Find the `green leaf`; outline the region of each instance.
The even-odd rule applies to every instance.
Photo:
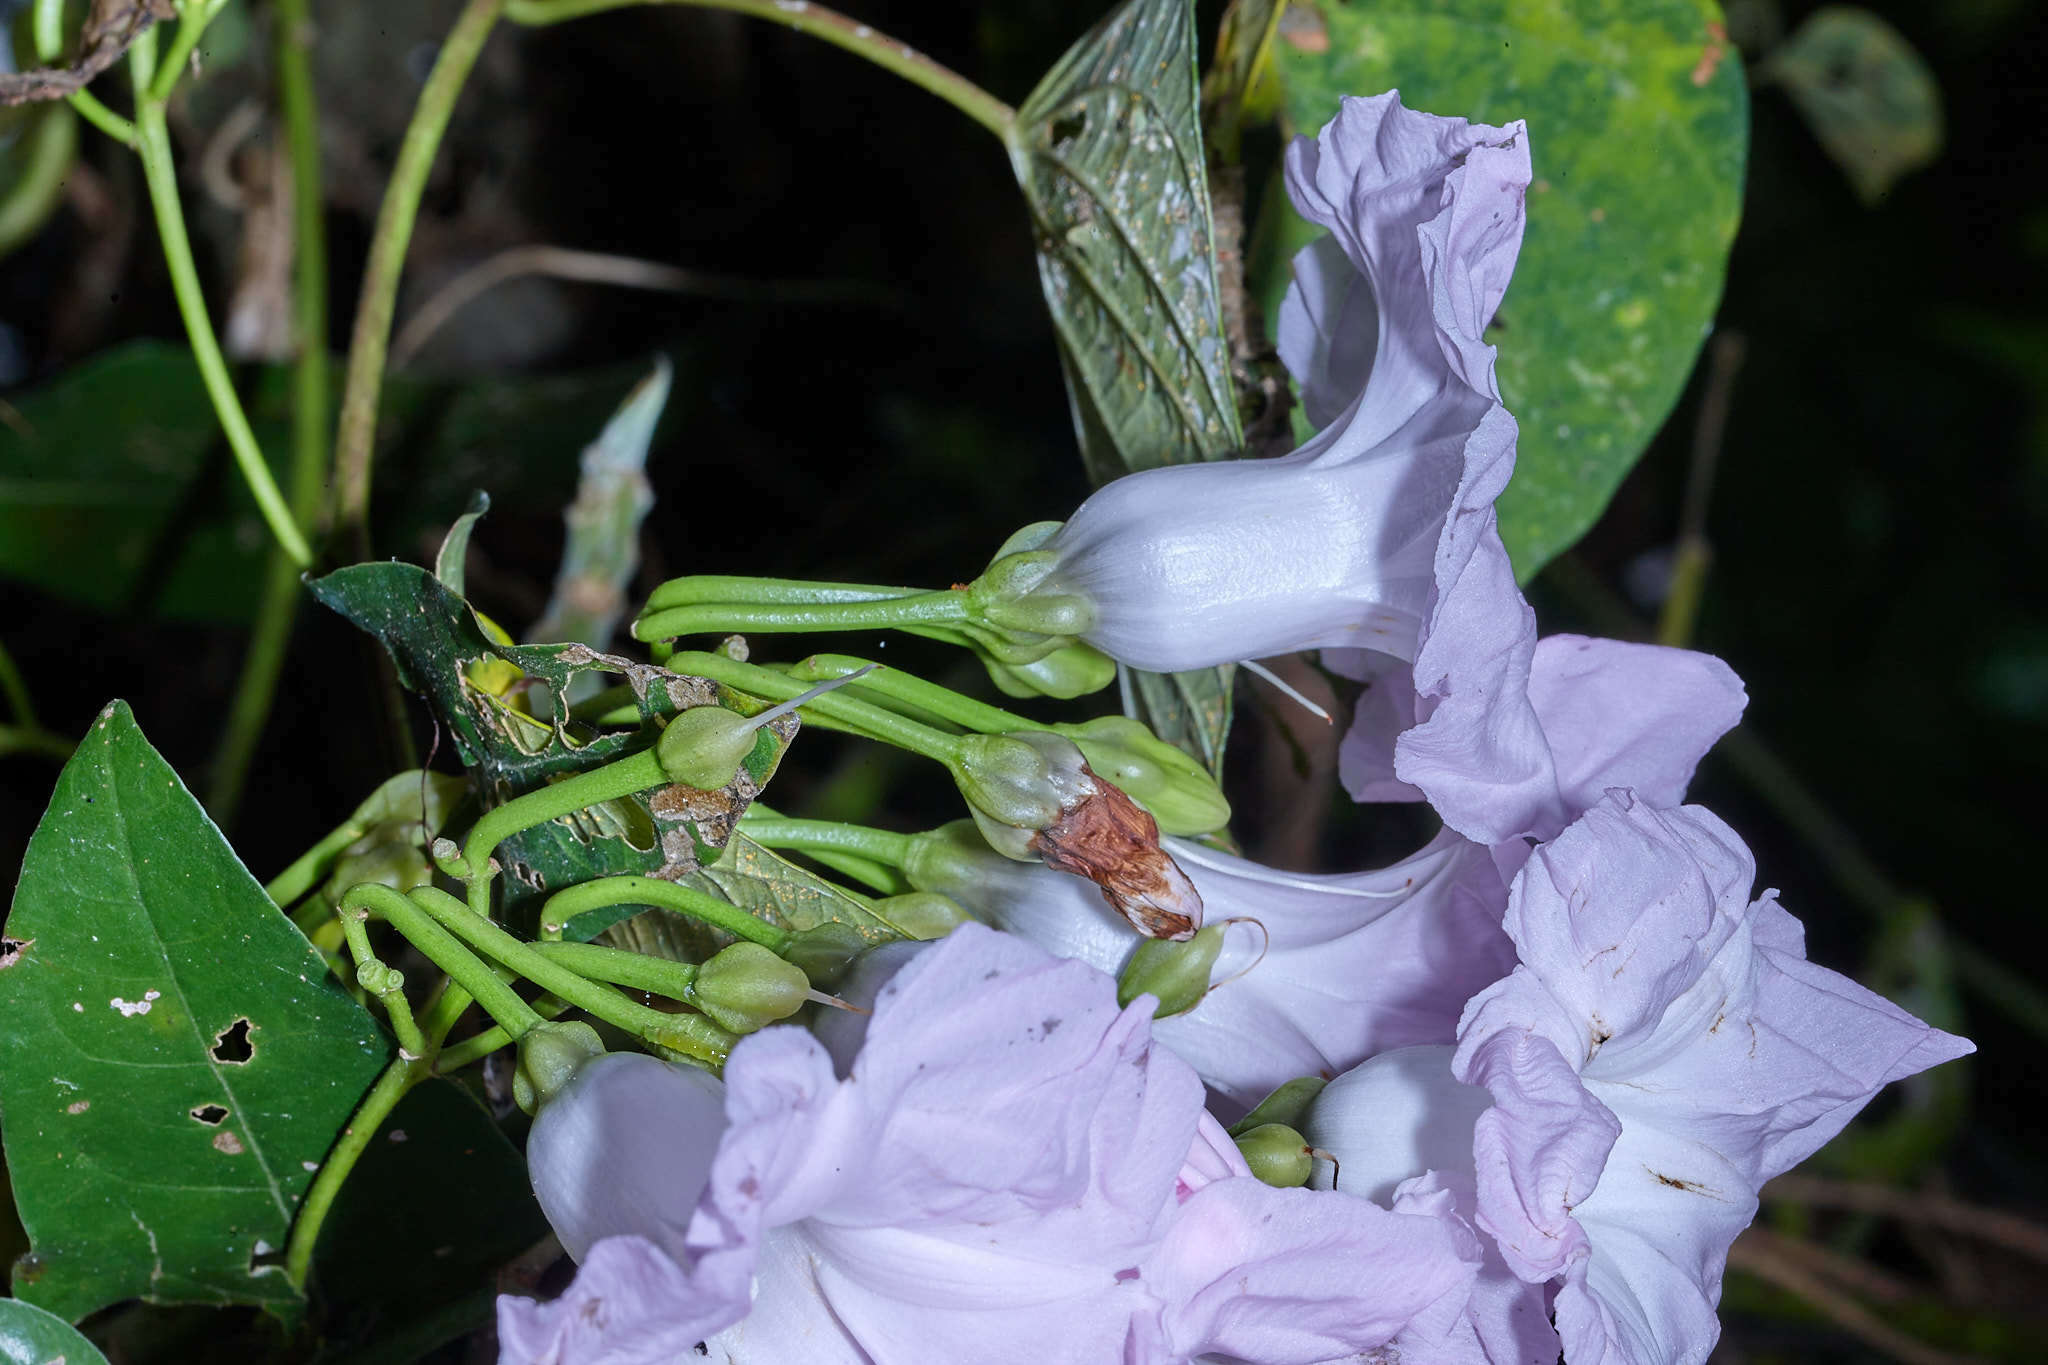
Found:
[[[1398,89],[1408,107],[1492,123],[1527,119],[1536,179],[1527,198],[1528,228],[1512,284],[1488,338],[1498,345],[1500,387],[1521,428],[1515,476],[1497,505],[1503,539],[1524,581],[1590,527],[1673,407],[1716,312],[1739,210],[1747,141],[1747,98],[1741,66],[1712,0],[1375,0],[1369,4],[1322,0],[1323,28],[1284,33],[1278,48],[1292,129],[1311,135],[1336,114],[1339,96]],[[1274,312],[1287,286],[1289,257],[1316,232],[1286,210],[1283,224],[1265,224],[1264,235],[1277,248],[1263,275],[1261,295]]]
[[[1032,215],[1042,284],[1056,332],[1084,462],[1098,484],[1128,471],[1231,455],[1242,445],[1217,290],[1195,68],[1190,0],[1127,0],[1066,54],[1019,109],[1010,152]]]
[[[28,1303],[13,1299],[0,1299],[0,1365],[107,1365],[105,1356],[64,1319]]]
[[[1130,714],[1146,722],[1157,736],[1188,751],[1220,779],[1226,743],[1232,719],[1235,665],[1224,665],[1213,668],[1173,674],[1159,674],[1127,669],[1134,705],[1126,708]]]
[[[1876,14],[1857,7],[1831,6],[1814,12],[1759,68],[1759,78],[1782,83],[1820,141],[1866,203],[1876,203],[1898,178],[1936,159],[1943,140],[1941,97],[1934,71],[1904,37]]]
[[[0,1109],[17,1204],[34,1249],[15,1266],[15,1293],[71,1320],[134,1295],[163,1303],[254,1303],[288,1315],[300,1299],[279,1268],[254,1259],[281,1247],[315,1167],[386,1060],[387,1044],[370,1016],[332,982],[318,953],[271,902],[173,772],[145,739],[124,702],[108,705],[65,768],[26,854],[0,960]]]
[[[736,834],[718,860],[680,878],[680,884],[711,894],[769,922],[802,931],[829,921],[850,924],[875,944],[906,937],[835,885],[797,866],[741,834]],[[676,960],[701,960],[729,941],[694,921],[671,915],[645,915],[630,919],[632,906],[613,912],[589,912],[572,921],[573,937],[589,938],[609,924],[608,943]]]
[[[584,645],[506,645],[487,638],[468,605],[425,570],[397,562],[346,567],[310,585],[315,597],[385,643],[406,686],[428,698],[488,806],[641,750],[654,741],[663,719],[690,707],[717,703],[719,690],[707,681],[592,650]],[[799,725],[794,715],[768,723],[733,782],[717,793],[670,785],[521,832],[499,848],[505,904],[515,923],[525,923],[547,894],[600,876],[630,874],[658,876],[705,888],[754,910],[757,905],[696,879],[717,863],[720,877],[748,877],[751,858],[737,855],[729,869],[723,859],[740,816],[770,778]],[[599,733],[564,719],[560,700],[580,676],[620,674],[633,686],[643,720],[637,729]],[[883,938],[892,936],[851,899],[819,882],[833,897],[831,918],[845,919]],[[586,933],[613,917],[594,914]],[[534,705],[535,690],[549,694],[549,705]]]

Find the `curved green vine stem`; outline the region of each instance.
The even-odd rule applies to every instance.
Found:
[[[433,1074],[444,1075],[468,1065],[512,1043],[514,1039],[504,1028],[495,1025],[457,1043],[443,1047],[438,1053]],[[545,996],[533,1005],[543,1018],[552,1020],[570,1008],[567,1002]]]
[[[26,153],[18,172],[0,202],[0,253],[10,252],[40,230],[59,201],[77,152],[77,117],[69,107],[52,107],[38,114],[16,144],[16,153]]]
[[[54,64],[59,61],[63,47],[63,0],[36,0],[32,16],[32,37],[38,59],[45,64]],[[137,135],[134,123],[110,110],[88,90],[78,90],[66,98],[70,106],[89,122],[113,139],[132,149],[137,145]]]
[[[407,1059],[403,1055],[392,1061],[360,1103],[327,1156],[301,1204],[288,1239],[284,1265],[288,1281],[303,1291],[321,1228],[341,1187],[382,1124],[412,1086],[434,1074],[429,1059]]]
[[[757,818],[751,811],[740,821],[743,834],[766,847],[793,849],[806,852],[829,852],[850,854],[890,868],[904,868],[920,836],[831,821],[797,819],[778,816]]]
[[[736,1039],[701,1016],[670,1014],[632,1002],[612,988],[587,980],[468,908],[462,901],[430,887],[417,888],[407,899],[433,917],[438,924],[472,948],[579,1009],[656,1045],[715,1068],[723,1063]],[[473,983],[462,981],[488,1011],[489,1005]]]
[[[327,265],[317,114],[308,48],[311,30],[309,0],[275,0],[278,77],[291,169],[294,252],[293,320],[297,346],[293,384],[293,440],[289,498],[292,515],[299,526],[313,526],[319,517],[327,462],[329,383],[327,350]],[[280,550],[270,556],[248,648],[214,764],[208,806],[216,821],[227,826],[235,816],[255,751],[270,714],[300,601],[299,566]]]
[[[191,59],[199,39],[208,25],[225,7],[228,0],[187,0],[179,6],[181,12],[179,27],[147,93],[147,98],[159,104],[168,100]]]
[[[917,625],[969,626],[967,596],[961,592],[944,590],[886,599],[835,602],[754,604],[712,602],[651,610],[634,621],[632,628],[635,639],[646,640],[696,634],[741,632],[782,633],[899,628]]]
[[[237,395],[211,323],[182,213],[164,104],[145,96],[155,72],[155,29],[141,33],[129,49],[131,73],[138,96],[136,116],[137,146],[175,294],[196,363],[237,465],[276,541],[301,569],[312,565],[312,552],[276,484]]]
[[[787,669],[789,675],[803,681],[817,682],[844,676],[872,666],[873,670],[854,685],[856,694],[870,691],[918,708],[971,731],[994,734],[1049,728],[1044,724],[962,694],[899,669],[852,656],[815,653]]]
[[[61,763],[69,759],[76,748],[74,743],[58,735],[38,728],[4,725],[0,725],[0,756],[16,753],[42,754]]]
[[[645,904],[689,917],[734,936],[766,947],[778,954],[784,953],[792,937],[788,931],[755,917],[744,910],[701,891],[656,878],[626,875],[602,878],[558,891],[543,904],[540,916],[540,933],[545,940],[559,940],[567,926],[578,914],[619,905]]]
[[[660,609],[709,603],[777,604],[802,604],[866,602],[922,595],[927,590],[897,587],[723,575],[692,575],[664,581],[650,593],[641,614]]]
[[[364,883],[350,889],[344,896],[339,910],[354,950],[358,933],[362,933],[362,917],[366,912],[386,920],[516,1039],[540,1021],[540,1016],[472,950],[485,951],[465,934],[452,932],[445,915],[435,913],[427,898],[430,888],[422,888],[409,897],[383,885]],[[460,906],[444,893],[430,893]],[[498,961],[505,962],[496,952],[487,954]],[[474,918],[463,908],[464,919]],[[518,965],[506,962],[516,973]]]
[[[1016,115],[1011,108],[956,73],[902,43],[848,17],[806,0],[653,0],[737,12],[784,25],[847,50],[899,76],[954,106],[1007,144]],[[510,0],[505,14],[515,22],[531,26],[552,24],[649,0]]]
[[[462,852],[470,870],[466,877],[470,910],[488,916],[491,855],[500,843],[517,833],[586,808],[671,783],[652,747],[614,762],[521,795],[485,813],[471,828]]]
[[[4,645],[0,643],[0,695],[5,697],[17,725],[31,730],[40,729],[38,718],[26,681]]]
[[[351,538],[358,558],[369,559],[368,506],[377,412],[399,284],[422,193],[455,104],[485,42],[505,6],[505,0],[469,0],[441,47],[408,125],[379,212],[357,306],[335,444],[336,531]]]

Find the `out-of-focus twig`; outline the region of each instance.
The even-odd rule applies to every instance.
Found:
[[[1806,1248],[1794,1249],[1795,1245],[1767,1230],[1753,1226],[1740,1235],[1729,1250],[1728,1267],[1745,1271],[1804,1300],[1836,1325],[1870,1347],[1908,1365],[1982,1365],[1975,1357],[1960,1356],[1935,1348],[1891,1326],[1849,1294],[1830,1283],[1810,1261]]]
[[[1681,647],[1690,644],[1713,552],[1706,535],[1706,519],[1736,377],[1745,352],[1744,339],[1734,330],[1717,333],[1708,347],[1706,386],[1697,415],[1688,480],[1682,506],[1669,586],[1657,626],[1658,643]]]
[[[751,302],[828,302],[879,298],[873,287],[851,282],[786,283],[757,281],[687,269],[657,262],[543,244],[510,247],[461,272],[429,297],[408,319],[391,346],[390,365],[403,369],[454,314],[495,286],[523,276],[538,275],[572,281]]]
[[[2048,1227],[2006,1212],[1931,1193],[1901,1190],[1875,1184],[1801,1175],[1782,1175],[1764,1187],[1762,1198],[1877,1215],[1906,1222],[1924,1224],[1995,1245],[2048,1264]]]

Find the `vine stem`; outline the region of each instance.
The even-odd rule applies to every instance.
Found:
[[[311,30],[309,0],[276,0],[278,78],[289,152],[294,238],[294,321],[297,345],[293,398],[293,450],[290,477],[290,508],[297,524],[311,527],[319,515],[327,457],[329,386],[327,351],[327,262],[317,113],[308,48]],[[213,817],[224,826],[232,822],[260,736],[272,709],[299,602],[300,567],[280,550],[270,556],[247,654],[214,765],[209,804]]]
[[[910,47],[867,25],[807,0],[509,0],[505,7],[506,17],[525,26],[542,26],[642,3],[670,3],[735,12],[773,22],[828,42],[861,57],[944,100],[1008,144],[1015,124],[1015,111],[963,77]]]
[[[311,566],[313,555],[273,477],[234,388],[206,306],[181,207],[164,104],[147,96],[155,71],[155,29],[149,29],[136,38],[129,51],[131,71],[138,96],[135,123],[139,153],[177,304],[204,384],[239,469],[277,543],[297,566]]]
[[[412,1086],[434,1074],[431,1058],[409,1059],[401,1055],[390,1063],[360,1103],[312,1182],[295,1218],[287,1244],[284,1266],[288,1281],[303,1291],[321,1228],[341,1187],[385,1120]]]
[[[469,0],[443,44],[407,127],[375,228],[356,313],[335,443],[336,530],[352,539],[358,558],[369,559],[368,506],[377,412],[401,274],[424,188],[454,107],[485,42],[505,7],[507,0]]]

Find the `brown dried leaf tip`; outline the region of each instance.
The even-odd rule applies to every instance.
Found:
[[[1060,820],[1035,834],[1028,845],[1050,868],[1095,881],[1109,905],[1146,936],[1175,942],[1191,939],[1202,925],[1202,901],[1191,881],[1161,846],[1153,817],[1118,788],[1095,775],[1084,765],[1086,792],[1062,811]]]

